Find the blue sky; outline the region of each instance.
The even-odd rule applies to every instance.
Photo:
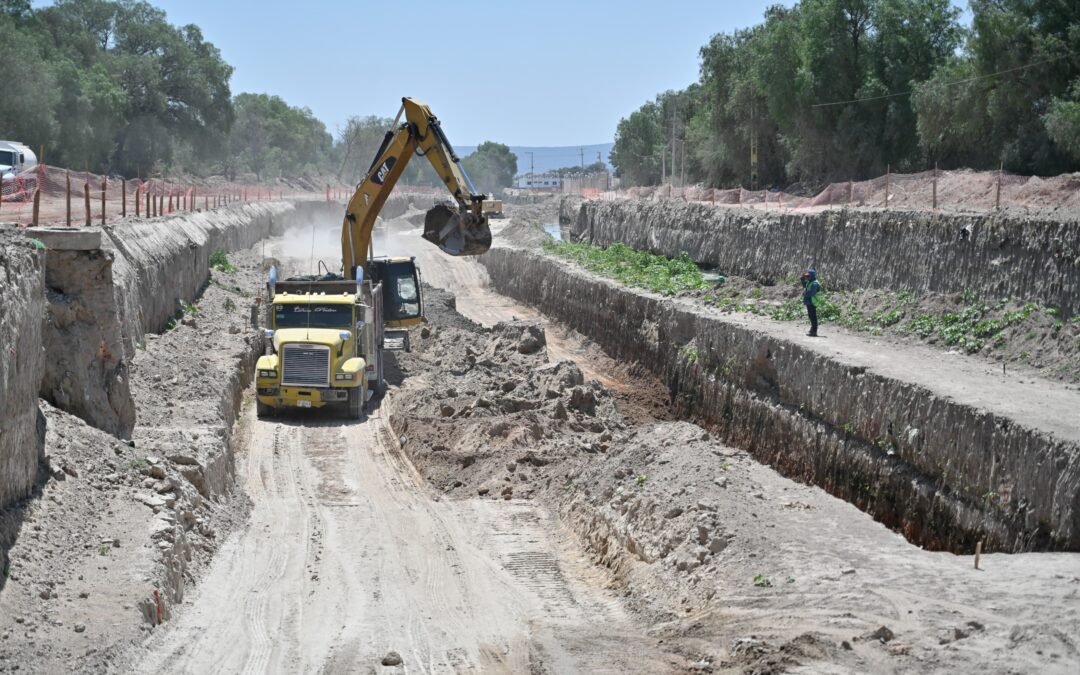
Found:
[[[557,146],[611,142],[617,122],[662,90],[683,88],[698,77],[698,50],[714,34],[759,23],[765,8],[778,0],[715,1],[599,2],[556,0],[491,2],[414,0],[410,2],[327,0],[149,0],[166,11],[171,24],[196,23],[235,68],[232,92],[264,92],[279,95],[292,105],[308,106],[333,134],[350,114],[394,116],[401,96],[413,96],[429,102],[455,145],[474,145],[487,139],[514,145]]]
[[[771,1],[719,2],[673,0],[645,3],[553,0],[492,2],[415,0],[411,2],[324,0],[291,1],[149,0],[166,11],[172,24],[196,23],[236,69],[232,82],[233,92],[253,91],[277,94],[293,105],[308,106],[333,132],[351,114],[395,115],[401,96],[413,96],[429,102],[454,144],[473,145],[486,140],[530,146],[594,144],[611,141],[618,120],[664,89],[684,87],[698,77],[698,50],[713,34],[757,23]]]

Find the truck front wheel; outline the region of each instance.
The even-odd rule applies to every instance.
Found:
[[[257,417],[262,419],[274,416],[275,409],[271,406],[257,399],[256,400],[256,409]]]
[[[365,387],[355,387],[350,389],[349,388],[346,415],[346,419],[362,419],[363,415],[365,400],[364,402]]]

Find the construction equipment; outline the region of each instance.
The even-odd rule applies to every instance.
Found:
[[[504,218],[505,216],[503,210],[503,202],[498,199],[490,198],[492,199],[485,199],[482,208],[482,214],[487,218]]]
[[[348,202],[342,226],[342,274],[326,273],[277,281],[273,267],[268,284],[267,326],[265,333],[273,352],[260,357],[257,366],[257,412],[261,418],[281,408],[319,408],[329,405],[341,406],[349,418],[361,418],[366,402],[383,388],[383,349],[409,349],[408,328],[423,322],[423,300],[419,273],[413,257],[374,257],[372,236],[378,214],[413,154],[426,156],[451,193],[457,208],[441,202],[426,212],[423,238],[453,256],[481,255],[491,247],[491,233],[482,209],[486,196],[477,193],[429,106],[413,98],[405,98],[367,173]]]
[[[21,172],[34,168],[37,164],[37,157],[29,147],[19,142],[0,140],[0,175],[5,179],[11,179]]]

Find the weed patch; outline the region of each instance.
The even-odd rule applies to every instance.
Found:
[[[666,295],[673,295],[679,292],[709,288],[698,266],[684,253],[673,259],[636,250],[620,243],[604,248],[588,244],[578,244],[567,242],[550,241],[543,244],[544,249],[551,254],[573,261],[590,271],[628,285],[643,288]]]

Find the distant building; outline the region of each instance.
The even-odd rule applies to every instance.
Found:
[[[515,178],[514,187],[520,189],[551,191],[559,191],[561,187],[561,178],[553,174],[534,174],[530,175],[526,174]]]

